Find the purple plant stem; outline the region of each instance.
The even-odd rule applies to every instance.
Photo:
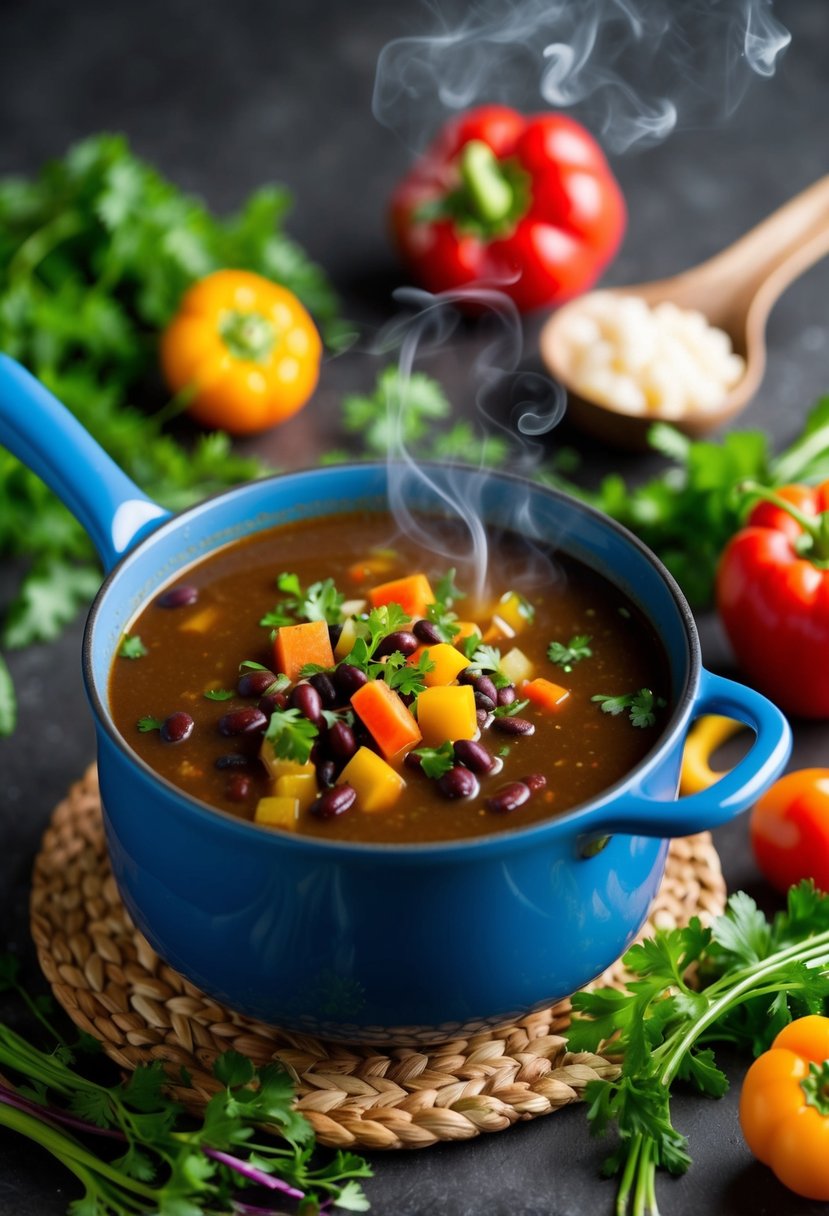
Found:
[[[0,1084],[0,1102],[29,1114],[43,1121],[56,1125],[62,1125],[79,1132],[114,1139],[126,1143],[126,1138],[116,1129],[105,1129],[67,1113],[48,1107],[44,1107],[5,1087]]]
[[[249,1180],[269,1189],[277,1190],[292,1198],[301,1199],[305,1198],[305,1193],[291,1186],[282,1180],[253,1167],[243,1160],[219,1150],[204,1148],[203,1153],[208,1157],[227,1166]]]

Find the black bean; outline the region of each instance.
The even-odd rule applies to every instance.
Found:
[[[513,716],[502,716],[500,717],[495,717],[492,722],[492,727],[502,733],[510,735],[532,735],[535,731],[535,725],[529,720]]]
[[[334,761],[330,759],[322,759],[317,763],[316,768],[318,785],[323,788],[330,788],[334,785],[337,771],[337,767]]]
[[[482,691],[474,691],[474,700],[477,709],[490,713],[494,709],[496,704],[495,700],[486,695]]]
[[[412,627],[412,632],[418,641],[423,644],[434,645],[443,642],[442,636],[436,625],[424,618],[415,622]]]
[[[336,688],[332,679],[327,673],[318,673],[310,677],[309,683],[315,688],[321,699],[323,706],[330,709],[337,705],[338,701],[338,696]]]
[[[279,692],[274,694],[268,694],[260,698],[257,704],[259,710],[269,718],[276,709],[284,709],[288,703],[288,696],[283,692]]]
[[[531,793],[535,793],[545,788],[547,784],[547,779],[542,773],[532,773],[521,778],[521,782],[530,788]]]
[[[336,817],[348,811],[353,805],[357,797],[355,789],[347,784],[338,784],[326,790],[312,803],[310,810],[315,816],[325,819]]]
[[[510,783],[502,787],[493,795],[486,799],[486,806],[492,811],[498,813],[508,813],[522,805],[531,797],[531,789],[523,782],[519,781]]]
[[[497,702],[498,706],[505,706],[513,703],[517,698],[517,693],[514,685],[510,684],[497,690]]]
[[[250,670],[240,675],[237,684],[237,691],[240,697],[262,697],[276,680],[276,675],[268,670]]]
[[[441,776],[437,782],[437,788],[446,799],[456,799],[474,796],[478,792],[479,786],[475,775],[470,769],[457,764]]]
[[[353,693],[367,682],[368,677],[360,668],[350,664],[341,664],[336,670],[334,679],[337,687],[346,700],[350,700]]]
[[[497,703],[498,691],[493,681],[488,675],[479,675],[474,681],[472,685],[476,692],[480,693],[486,697],[492,702],[493,706]]]
[[[480,672],[476,669],[472,667],[467,667],[460,672],[457,678],[460,684],[469,684],[474,686],[477,680],[480,676]]]
[[[328,749],[335,760],[344,763],[351,759],[357,750],[357,745],[353,730],[345,722],[337,721],[329,728],[326,741]]]
[[[216,768],[220,770],[228,770],[245,769],[251,766],[251,757],[240,753],[229,753],[217,757],[214,763]]]
[[[481,774],[490,772],[495,763],[494,759],[482,744],[473,740],[457,740],[454,745],[454,755],[456,760],[474,772]]]
[[[409,768],[415,771],[422,771],[422,757],[418,755],[413,751],[409,751],[404,758],[404,764]]]
[[[267,719],[264,713],[258,708],[252,706],[233,711],[225,715],[219,720],[218,727],[220,734],[227,736],[233,736],[243,734],[248,734],[263,730],[267,725]]]
[[[310,683],[299,683],[290,694],[289,703],[292,707],[299,709],[303,715],[316,725],[322,721],[322,700],[317,690]]]
[[[180,585],[169,589],[158,596],[155,602],[157,606],[169,609],[177,608],[191,605],[197,602],[200,594],[197,587],[190,585]]]
[[[381,658],[398,651],[407,657],[417,649],[419,644],[416,636],[411,632],[404,630],[399,630],[389,634],[379,642],[374,652],[374,657]]]
[[[193,732],[194,726],[194,719],[184,711],[177,711],[170,715],[164,720],[160,729],[160,736],[163,741],[169,743],[178,743],[188,739]]]
[[[249,797],[252,787],[252,782],[250,777],[241,773],[236,773],[231,778],[226,788],[226,796],[230,801],[239,802],[245,801]]]

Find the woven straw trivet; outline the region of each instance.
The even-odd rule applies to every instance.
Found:
[[[106,854],[96,773],[92,766],[56,809],[35,863],[31,904],[32,931],[41,966],[57,999],[77,1025],[101,1041],[107,1054],[124,1069],[160,1059],[169,1073],[171,1095],[192,1111],[201,1108],[217,1086],[209,1070],[216,1056],[231,1047],[261,1064],[277,1058],[291,1073],[297,1089],[299,1109],[309,1118],[321,1143],[340,1148],[390,1149],[426,1147],[440,1141],[464,1140],[546,1114],[580,1099],[589,1080],[616,1074],[614,1061],[598,1055],[568,1053],[563,1035],[570,1020],[568,1000],[500,1029],[421,1050],[401,1046],[382,1055],[377,1048],[346,1046],[280,1030],[238,1015],[206,996],[163,962],[132,924],[120,900]],[[717,854],[707,833],[672,842],[664,878],[646,928],[685,924],[694,913],[709,922],[724,906],[725,890]],[[598,982],[622,984],[625,973],[617,963]]]

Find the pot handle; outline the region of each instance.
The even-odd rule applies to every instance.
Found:
[[[789,757],[792,744],[791,729],[783,713],[768,699],[751,688],[702,669],[694,718],[707,714],[719,714],[739,720],[754,730],[757,736],[749,751],[733,769],[708,788],[688,796],[670,801],[650,797],[642,788],[596,812],[596,822],[590,822],[590,835],[621,834],[666,838],[681,837],[721,826],[752,805],[762,793],[782,772]]]
[[[105,568],[109,570],[142,535],[156,527],[170,513],[146,496],[123,472],[82,426],[73,414],[21,365],[6,355],[0,354],[0,443],[43,480],[80,522],[91,538]]]

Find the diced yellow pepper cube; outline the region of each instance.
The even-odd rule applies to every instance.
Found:
[[[275,795],[295,798],[299,805],[300,812],[305,812],[315,800],[318,794],[318,785],[315,771],[281,775],[276,779],[274,787]]]
[[[487,644],[514,637],[516,632],[512,625],[495,613],[492,618],[489,626],[483,636],[484,640]]]
[[[341,660],[345,658],[353,648],[358,636],[357,623],[353,618],[349,618],[344,621],[340,636],[334,649],[334,655],[337,660]]]
[[[372,813],[389,810],[398,799],[406,783],[403,777],[375,752],[363,746],[354,755],[342,771],[337,783],[350,785],[357,793],[356,806],[361,812]]]
[[[219,611],[217,605],[207,605],[197,612],[183,616],[178,627],[180,631],[188,633],[207,633],[218,623]]]
[[[424,675],[423,682],[428,687],[447,685],[452,683],[462,671],[469,665],[469,661],[455,646],[445,643],[437,643],[433,645],[419,647],[407,660],[408,664],[416,666],[422,654],[426,654],[435,667]]]
[[[473,739],[478,729],[474,691],[470,685],[451,685],[427,688],[416,698],[418,722],[425,746],[438,747],[446,740]]]
[[[310,761],[304,764],[276,756],[272,743],[266,737],[262,742],[260,750],[260,759],[265,766],[272,780],[276,782],[281,776],[307,773],[312,775],[316,773],[315,766]]]
[[[454,624],[459,630],[457,634],[453,637],[453,643],[456,647],[460,647],[465,640],[473,635],[477,635],[479,639],[482,638],[482,630],[476,623],[468,621],[455,621]]]
[[[516,591],[509,591],[501,597],[496,608],[496,614],[499,619],[507,623],[513,630],[515,634],[522,632],[532,621],[534,616],[534,611],[532,606],[526,598]]]
[[[512,647],[500,661],[500,669],[511,683],[518,685],[532,678],[534,667],[530,659],[518,647]]]
[[[298,801],[295,797],[279,796],[268,796],[260,799],[257,805],[254,817],[254,821],[259,824],[270,827],[276,827],[291,830],[296,828],[300,810]]]

